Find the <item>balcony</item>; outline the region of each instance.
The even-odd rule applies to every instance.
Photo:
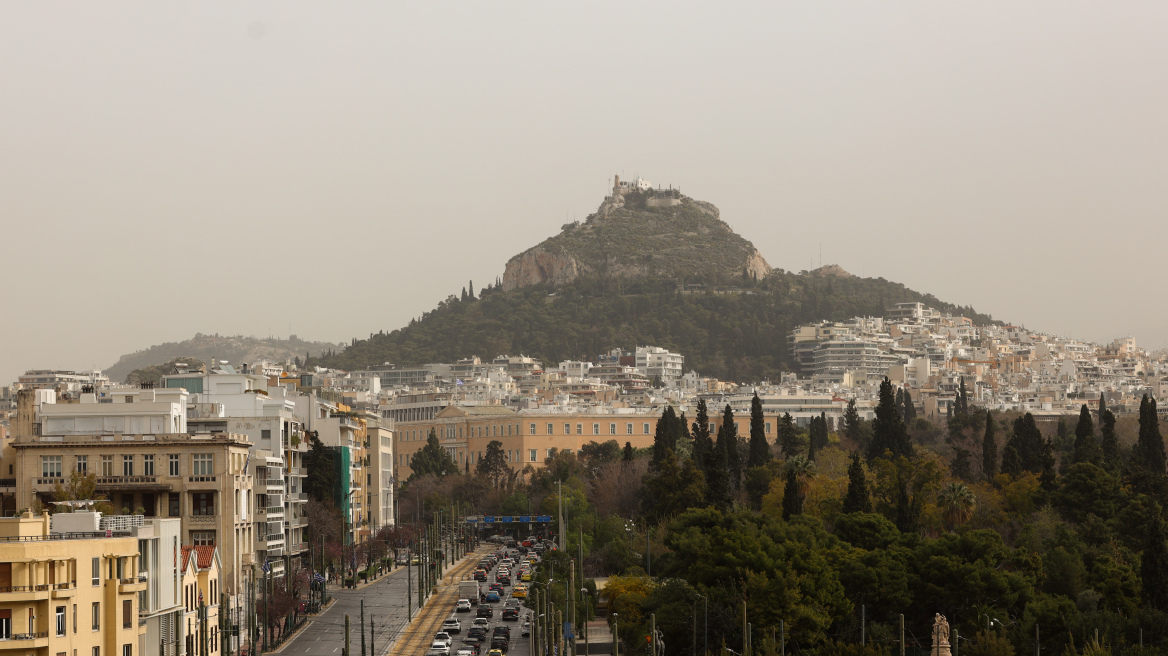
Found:
[[[49,641],[48,632],[36,632],[34,633],[22,633],[12,634],[10,640],[23,642],[18,647],[21,649],[34,649],[48,646]]]
[[[272,506],[261,509],[267,515],[279,515],[283,516],[284,512],[283,506]]]
[[[44,600],[49,599],[50,585],[33,585],[31,586],[10,586],[0,587],[0,602],[12,603],[17,602],[24,602]]]
[[[187,481],[190,487],[198,489],[218,489],[217,476],[211,475],[193,475],[187,477]]]
[[[119,580],[118,589],[119,593],[135,593],[147,590],[147,581],[137,577],[125,578]]]
[[[290,554],[294,554],[303,553],[308,551],[308,546],[307,542],[295,543],[297,544],[290,545],[288,550]]]
[[[69,598],[73,597],[76,587],[74,583],[59,583],[51,586],[52,588],[52,597],[55,599]]]
[[[206,515],[189,515],[187,518],[187,522],[194,525],[214,526],[217,522],[217,515],[210,514]]]
[[[301,492],[297,492],[293,493],[289,493],[287,496],[288,500],[291,502],[303,503],[308,501],[308,497],[307,493]]]

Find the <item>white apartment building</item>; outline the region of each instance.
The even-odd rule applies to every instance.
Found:
[[[651,379],[659,377],[663,380],[675,380],[682,377],[684,366],[684,357],[680,354],[671,352],[663,348],[652,346],[637,346],[635,353],[635,367],[637,371]]]

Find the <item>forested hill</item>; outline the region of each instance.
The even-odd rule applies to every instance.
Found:
[[[779,372],[792,368],[786,338],[792,327],[817,320],[844,320],[858,315],[881,316],[895,303],[919,301],[943,311],[965,316],[982,325],[993,319],[886,280],[851,276],[835,266],[818,272],[796,274],[776,270],[762,280],[724,279],[682,291],[674,281],[587,276],[559,286],[541,284],[505,291],[499,286],[488,287],[478,298],[473,292],[451,297],[404,328],[358,340],[334,356],[313,359],[313,363],[350,370],[390,362],[401,365],[451,361],[476,354],[485,359],[501,354],[523,354],[536,357],[551,365],[565,359],[595,359],[598,354],[616,347],[630,349],[638,345],[658,345],[684,354],[687,368],[731,382],[777,379]]]

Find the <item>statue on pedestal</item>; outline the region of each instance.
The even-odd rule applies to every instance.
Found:
[[[949,641],[950,628],[945,616],[938,613],[935,616],[932,635],[932,647],[929,653],[932,656],[951,656],[951,647]]]

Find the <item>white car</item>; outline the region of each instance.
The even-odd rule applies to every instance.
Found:
[[[485,618],[475,618],[472,623],[472,627],[476,627],[486,629],[490,629],[490,622]]]
[[[433,641],[434,644],[442,643],[448,650],[453,641],[449,633],[445,631],[440,631],[435,634]]]
[[[457,619],[451,618],[444,621],[442,625],[442,631],[448,634],[456,634],[461,633],[461,622]]]
[[[426,652],[426,656],[449,656],[450,652],[449,647],[444,643],[436,641],[431,646]]]
[[[475,652],[471,649],[460,649],[456,652],[456,656],[475,656]]]
[[[472,608],[471,602],[467,599],[459,599],[456,603],[455,612],[470,612]]]

